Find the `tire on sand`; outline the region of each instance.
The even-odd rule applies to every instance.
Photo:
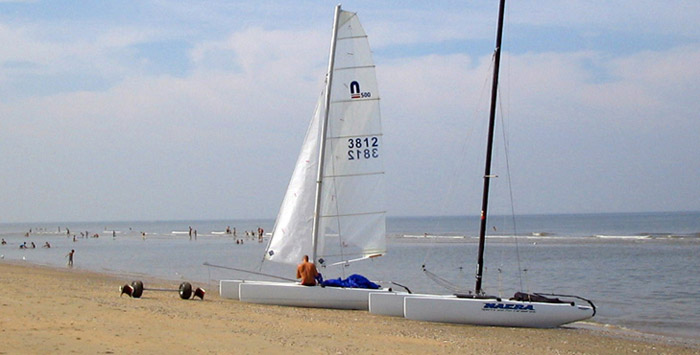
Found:
[[[179,294],[181,299],[188,299],[191,297],[192,293],[192,285],[188,282],[184,282],[180,284],[179,290]]]
[[[133,288],[134,289],[132,295],[133,298],[139,298],[142,296],[144,288],[142,281],[140,281],[136,280],[138,281],[133,281],[131,285]]]

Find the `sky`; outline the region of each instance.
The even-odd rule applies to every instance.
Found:
[[[335,2],[321,1],[22,1],[0,0],[0,223],[23,222],[275,218],[325,76]],[[517,0],[507,3],[495,154],[491,213],[513,211],[517,214],[700,211],[700,3],[694,0],[540,1]],[[343,9],[358,13],[373,50],[381,100],[388,216],[478,215],[479,211],[497,9],[497,1],[358,1],[343,2]]]

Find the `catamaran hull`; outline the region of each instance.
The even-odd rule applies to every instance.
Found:
[[[244,302],[285,306],[337,309],[360,310],[368,310],[368,299],[371,292],[379,293],[388,291],[383,290],[350,288],[326,287],[314,286],[316,287],[303,286],[297,283],[232,280],[222,280],[220,284],[220,293],[223,298],[237,299]],[[238,289],[238,294],[234,293],[236,285]]]
[[[594,315],[594,309],[589,306],[566,303],[548,303],[530,302],[490,299],[475,299],[438,296],[433,297],[404,297],[404,316],[409,319],[427,321],[492,326],[543,328],[551,328],[590,318]]]
[[[403,292],[388,292],[386,293],[370,293],[368,301],[369,301],[369,312],[375,314],[388,316],[403,317],[403,298],[410,294]]]
[[[425,294],[414,294],[406,292],[379,292],[375,293],[370,293],[369,298],[369,312],[373,314],[397,317],[404,317],[404,299],[407,297],[438,297],[437,295]],[[444,297],[453,297],[448,295],[447,295]]]
[[[219,287],[221,297],[227,299],[239,300],[239,284],[246,282],[256,282],[260,283],[264,281],[256,281],[234,280],[220,280],[220,289]]]

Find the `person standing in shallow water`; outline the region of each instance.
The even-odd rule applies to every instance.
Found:
[[[73,248],[66,256],[68,257],[68,266],[71,267],[73,266],[73,260],[74,252],[75,252]]]
[[[308,255],[304,255],[302,263],[299,264],[297,268],[296,278],[301,278],[301,284],[307,286],[316,286],[316,277],[318,276],[318,272],[314,264],[309,261]]]

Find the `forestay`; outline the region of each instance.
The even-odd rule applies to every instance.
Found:
[[[330,101],[326,131],[323,170],[321,177],[321,200],[316,262],[324,264],[382,254],[386,251],[384,198],[383,193],[384,172],[382,159],[383,151],[378,92],[374,65],[367,37],[355,13],[341,10],[338,22],[332,84],[330,88]],[[325,114],[324,91],[319,99],[279,213],[265,257],[272,261],[287,263],[298,263],[303,255],[312,255],[312,237],[321,125]]]

